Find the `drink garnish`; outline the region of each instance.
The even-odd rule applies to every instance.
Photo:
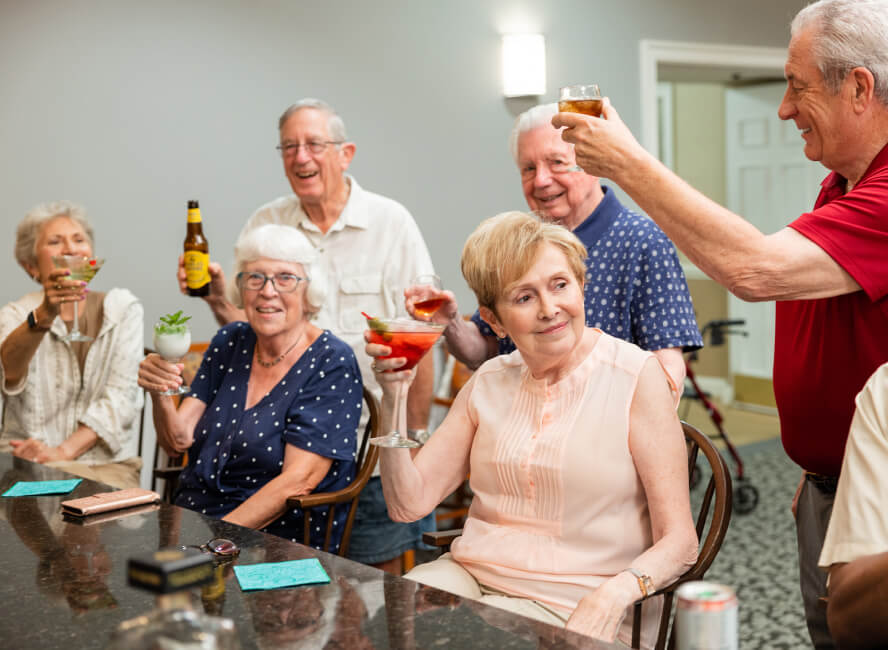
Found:
[[[183,310],[180,310],[173,314],[168,314],[159,318],[161,322],[155,325],[155,331],[161,334],[175,334],[184,332],[186,328],[185,323],[192,317],[188,316],[183,316]]]
[[[385,341],[390,341],[392,338],[389,329],[385,323],[380,320],[370,316],[361,310],[361,314],[368,320],[368,326],[382,336]]]

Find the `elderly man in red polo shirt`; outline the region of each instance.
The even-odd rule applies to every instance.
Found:
[[[783,120],[793,120],[800,130],[806,156],[830,169],[813,210],[798,217],[781,231],[766,236],[741,217],[712,202],[676,176],[640,146],[607,102],[602,119],[560,112],[553,120],[555,127],[566,127],[562,138],[575,145],[577,163],[589,173],[616,181],[696,265],[739,297],[749,301],[777,300],[774,383],[785,450],[805,471],[792,507],[797,521],[801,583],[809,629],[815,648],[833,648],[820,596],[825,595],[825,574],[816,567],[831,509],[857,393],[876,368],[888,358],[888,136],[888,0],[822,0],[801,10],[793,21],[785,71],[787,89],[778,113]]]

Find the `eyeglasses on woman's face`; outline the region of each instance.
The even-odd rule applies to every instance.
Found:
[[[301,282],[309,280],[306,278],[290,273],[279,273],[272,275],[266,275],[257,271],[249,272],[244,271],[238,274],[236,278],[237,285],[241,290],[260,291],[264,288],[267,282],[271,281],[273,287],[280,293],[290,293],[296,290]]]

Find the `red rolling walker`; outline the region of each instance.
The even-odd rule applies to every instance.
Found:
[[[736,477],[734,481],[733,508],[738,514],[748,514],[757,506],[759,496],[758,491],[745,477],[743,461],[728,436],[723,425],[723,417],[706,392],[701,389],[696,379],[692,366],[697,360],[697,351],[689,353],[685,361],[686,369],[686,380],[682,400],[698,400],[707,412],[718,433],[715,437],[723,440],[727,450],[736,465]],[[736,334],[746,336],[747,332],[733,328],[742,327],[746,320],[714,320],[706,323],[701,331],[701,335],[705,341],[707,333],[712,347],[724,345],[726,335]],[[700,477],[699,468],[695,467],[692,472],[691,487],[696,486]],[[686,418],[690,405],[689,401],[684,404],[682,419]]]

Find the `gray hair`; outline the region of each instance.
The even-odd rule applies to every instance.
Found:
[[[83,229],[92,249],[94,240],[93,229],[87,218],[86,211],[82,206],[65,200],[40,203],[28,211],[17,227],[14,253],[17,261],[27,272],[27,266],[37,266],[37,243],[43,227],[50,221],[58,217],[68,217],[76,223]]]
[[[298,101],[286,109],[279,119],[278,129],[282,129],[284,125],[292,115],[300,110],[307,109],[314,109],[323,112],[327,117],[327,124],[328,134],[332,141],[343,142],[347,140],[345,125],[342,119],[330,105],[321,100],[313,98],[305,98]]]
[[[546,125],[554,129],[551,123],[552,119],[558,111],[558,107],[557,103],[549,103],[535,106],[521,113],[515,120],[509,139],[509,148],[515,162],[518,163],[518,139],[521,134]]]
[[[888,106],[888,0],[821,0],[803,8],[794,18],[791,25],[791,33],[793,37],[813,25],[817,31],[813,42],[812,53],[828,90],[833,94],[837,93],[850,71],[856,67],[864,67],[872,73],[875,79],[874,95],[883,104]]]
[[[230,301],[238,308],[243,308],[242,295],[236,285],[237,275],[242,272],[248,263],[264,258],[282,261],[302,265],[309,282],[305,291],[306,311],[310,317],[315,315],[321,308],[326,297],[326,277],[320,267],[318,253],[306,237],[295,227],[276,224],[265,224],[245,232],[235,245],[235,262],[234,277],[228,288]]]

